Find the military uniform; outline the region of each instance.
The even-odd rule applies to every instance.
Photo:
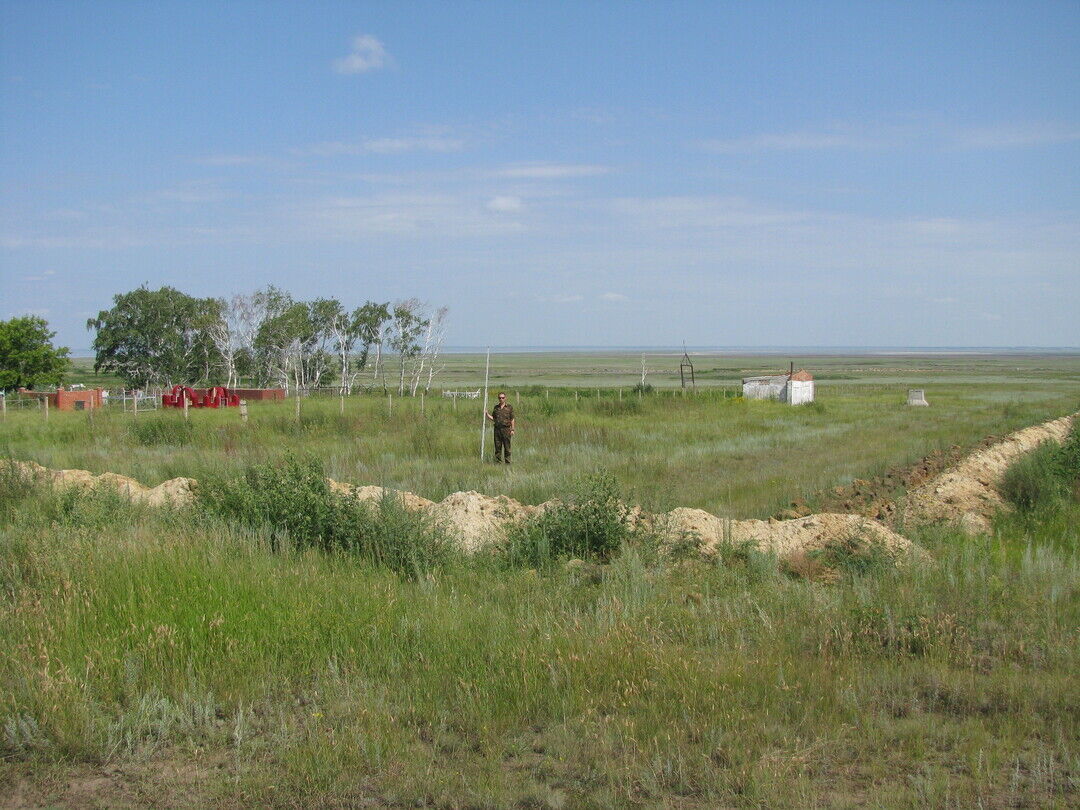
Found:
[[[496,463],[504,462],[509,464],[511,460],[511,433],[514,416],[513,406],[508,403],[495,404],[491,412],[494,423],[494,459]]]

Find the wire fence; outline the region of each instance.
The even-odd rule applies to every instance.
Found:
[[[346,401],[381,399],[388,415],[417,411],[423,415],[428,409],[469,410],[483,406],[482,390],[468,387],[418,389],[414,395],[410,389],[388,384],[355,386],[350,389],[336,386],[291,387],[269,401],[281,405],[291,402],[299,417],[304,400],[338,400],[343,414]],[[713,384],[695,387],[609,386],[549,386],[535,385],[501,386],[510,393],[511,402],[516,405],[527,404],[613,403],[636,400],[664,401],[727,399],[743,396],[740,384]],[[167,410],[200,410],[195,404],[164,407],[162,397],[172,388],[102,389],[100,404],[94,397],[76,405],[79,411],[119,413],[135,415]],[[5,418],[8,412],[39,411],[46,418],[55,405],[50,406],[48,395],[54,392],[0,392],[0,407]],[[909,386],[905,383],[845,383],[827,385],[831,392],[841,388],[847,393],[868,394],[896,393],[905,403]],[[248,403],[259,401],[254,398],[241,401],[241,417],[246,420]]]

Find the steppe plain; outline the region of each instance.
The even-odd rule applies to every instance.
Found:
[[[0,505],[2,608],[4,760],[0,776],[4,806],[875,807],[1074,806],[1079,798],[1080,506],[1036,515],[1000,514],[987,534],[972,537],[950,526],[897,526],[929,560],[851,568],[835,581],[797,575],[767,556],[734,548],[709,557],[666,558],[643,543],[589,566],[509,567],[492,558],[449,558],[422,576],[405,576],[345,553],[283,548],[271,531],[234,523],[195,507],[155,510],[105,492],[61,493],[8,480]],[[766,518],[788,510],[870,506],[859,490],[902,504],[911,468],[934,474],[994,437],[1074,412],[1080,407],[1080,357],[1075,354],[806,355],[792,359],[818,378],[818,404],[799,408],[736,398],[739,377],[787,369],[788,356],[695,355],[696,393],[678,390],[678,354],[646,357],[652,391],[639,396],[640,356],[634,353],[493,354],[492,385],[510,392],[520,425],[511,470],[479,462],[480,416],[474,402],[364,395],[306,398],[298,421],[292,404],[253,406],[246,426],[234,411],[174,413],[51,414],[10,411],[0,431],[3,454],[51,467],[122,473],[150,485],[178,476],[206,479],[283,466],[290,455],[315,458],[336,481],[408,490],[435,501],[460,489],[508,495],[528,505],[564,495],[581,474],[610,471],[627,500],[655,512],[690,506],[727,518]],[[482,357],[449,354],[438,387],[474,390],[482,381]],[[930,408],[905,407],[906,388],[925,388]]]

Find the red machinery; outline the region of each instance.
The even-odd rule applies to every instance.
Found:
[[[175,384],[170,394],[162,394],[162,406],[182,408],[186,399],[190,407],[205,407],[214,408],[239,406],[240,396],[224,387],[219,386],[207,389],[194,389],[190,387]]]

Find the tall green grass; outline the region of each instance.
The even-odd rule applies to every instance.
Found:
[[[268,534],[273,549],[283,544],[295,549],[314,548],[324,551],[344,552],[411,576],[420,576],[447,562],[452,550],[452,543],[445,531],[426,515],[405,509],[397,497],[388,494],[374,505],[332,490],[317,459],[288,455],[277,465],[250,466],[238,473],[213,475],[203,481],[199,489],[199,507],[226,520]]]
[[[1014,462],[1007,470],[999,487],[1003,497],[1022,512],[1046,509],[1052,510],[1064,499],[1080,497],[1080,420],[1077,420],[1063,443],[1048,441]]]
[[[187,423],[179,411],[134,414],[110,410],[94,414],[53,413],[47,423],[38,412],[10,412],[0,427],[0,452],[53,467],[119,472],[151,485],[175,476],[205,477],[262,464],[279,464],[287,452],[308,453],[323,461],[328,476],[341,481],[406,489],[436,501],[455,491],[475,490],[535,504],[554,497],[566,479],[600,469],[610,470],[629,499],[654,513],[685,505],[732,517],[766,517],[789,505],[791,500],[880,473],[889,466],[912,463],[934,450],[976,441],[1076,410],[1076,384],[1058,382],[974,384],[930,386],[931,408],[905,408],[903,390],[893,386],[823,385],[819,391],[820,408],[795,407],[769,402],[747,402],[713,390],[681,395],[662,390],[640,396],[610,391],[512,391],[518,422],[513,469],[480,462],[480,405],[432,398],[400,400],[366,395],[347,399],[343,415],[337,400],[304,399],[299,420],[291,403],[251,404],[249,422],[242,423],[237,409],[193,410]]]
[[[723,564],[665,560],[632,543],[609,557],[602,577],[582,577],[560,567],[506,570],[483,558],[447,561],[419,577],[401,575],[375,558],[282,540],[263,521],[269,506],[156,510],[130,504],[107,492],[61,494],[26,486],[8,491],[0,538],[0,726],[0,788],[40,783],[43,802],[64,803],[68,780],[51,782],[42,775],[121,770],[132,803],[196,806],[502,806],[881,807],[1069,806],[1077,802],[1080,728],[1075,675],[1080,665],[1080,506],[1066,501],[1061,522],[1040,525],[1018,515],[1002,518],[992,536],[973,540],[939,527],[914,537],[933,554],[934,564],[867,569],[831,585],[790,579],[771,565],[730,554]],[[167,774],[192,761],[196,773],[174,783]]]

